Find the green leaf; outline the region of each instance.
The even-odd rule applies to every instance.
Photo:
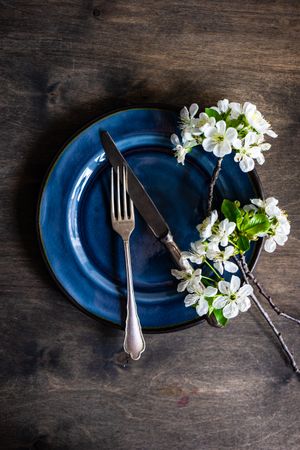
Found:
[[[249,218],[249,219],[243,221],[241,225],[240,230],[250,237],[253,237],[259,233],[265,232],[269,229],[271,224],[266,215],[264,214],[255,214],[254,216]]]
[[[242,215],[238,217],[236,221],[237,227],[238,231],[239,229],[240,231],[244,218]]]
[[[222,203],[221,210],[224,216],[230,221],[237,223],[238,218],[242,217],[241,216],[241,212],[239,208],[235,205],[235,203],[227,199],[224,199]]]
[[[224,327],[226,324],[228,320],[224,317],[222,309],[215,309],[213,313],[216,320],[218,324],[222,327]]]
[[[240,236],[237,241],[237,245],[240,251],[244,253],[244,252],[248,251],[250,247],[250,243],[248,238],[245,236]]]
[[[214,117],[218,122],[221,118],[221,115],[215,110],[211,108],[205,108],[205,113],[210,117]]]
[[[232,119],[227,121],[226,120],[227,126],[228,127],[230,127],[237,128],[238,126],[241,122],[239,119]]]

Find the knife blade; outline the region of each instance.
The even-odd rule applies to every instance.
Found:
[[[128,176],[128,193],[137,209],[157,239],[164,244],[170,253],[178,267],[186,270],[187,266],[181,259],[181,252],[174,240],[168,225],[143,186],[132,170],[123,156],[116,146],[108,131],[100,131],[100,137],[106,155],[109,161],[115,170],[119,167],[125,166],[127,168]]]

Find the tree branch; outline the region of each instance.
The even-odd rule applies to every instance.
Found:
[[[278,315],[295,322],[299,325],[300,325],[300,320],[283,312],[274,302],[271,296],[267,294],[263,286],[256,278],[252,272],[250,271],[246,261],[244,255],[241,255],[240,258],[244,271],[247,277],[251,279],[253,283],[258,289],[258,290],[266,299],[269,303],[272,308]]]
[[[281,334],[274,324],[266,311],[265,311],[260,302],[257,298],[254,293],[250,295],[252,299],[255,304],[274,333],[279,341],[281,346],[289,361],[292,366],[294,371],[299,375],[300,371],[292,354],[284,340]],[[244,270],[241,260],[234,256],[236,262],[239,267],[245,282],[248,283],[248,278]]]
[[[213,172],[209,187],[208,205],[207,210],[207,216],[209,216],[211,214],[213,198],[214,194],[214,188],[220,172],[223,159],[224,158],[218,158],[218,160]]]
[[[281,311],[266,292],[262,286],[251,272],[245,260],[244,255],[240,255],[240,259],[234,256],[234,258],[242,274],[244,281],[247,283],[252,281],[262,295],[266,298],[270,305],[277,314],[282,316],[299,324],[300,324],[299,320]],[[294,371],[298,374],[300,374],[300,370],[297,365],[292,353],[289,349],[282,336],[281,333],[274,324],[269,315],[264,309],[260,302],[254,293],[250,297],[276,336]],[[214,192],[214,188],[220,172],[223,158],[218,158],[218,161],[212,175],[209,187],[208,205],[207,212],[207,217],[211,214]]]

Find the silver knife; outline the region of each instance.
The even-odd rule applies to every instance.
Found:
[[[117,148],[113,140],[107,131],[101,131],[100,133],[101,141],[107,157],[115,171],[119,167],[126,166],[128,173],[128,192],[135,206],[157,239],[164,244],[170,253],[178,267],[186,270],[187,266],[181,261],[181,252],[180,250],[174,241],[171,233],[169,227],[146,191],[141,183],[133,172],[121,153]]]

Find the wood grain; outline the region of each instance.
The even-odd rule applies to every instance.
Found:
[[[233,321],[226,330],[216,330],[207,325],[199,326],[174,334],[147,336],[147,352],[139,362],[126,364],[121,351],[123,334],[100,325],[74,308],[55,287],[40,256],[35,233],[35,208],[41,181],[50,162],[65,140],[87,122],[112,108],[146,102],[172,103],[178,107],[196,101],[203,105],[211,105],[224,96],[234,101],[252,100],[268,118],[279,136],[259,173],[267,195],[275,195],[291,216],[292,233],[287,245],[271,256],[263,253],[256,271],[282,309],[299,316],[300,159],[299,146],[299,2],[295,0],[231,0],[142,1],[132,0],[51,0],[44,2],[33,0],[1,0],[1,109],[0,113],[1,153],[1,290],[0,449],[47,449],[212,450],[221,449],[300,450],[299,382],[288,367],[277,344],[255,309]],[[299,328],[276,318],[299,362]]]

